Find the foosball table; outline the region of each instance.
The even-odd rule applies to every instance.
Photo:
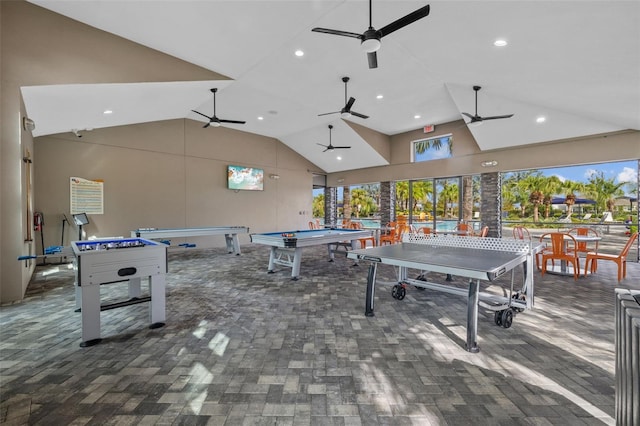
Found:
[[[165,276],[167,272],[167,245],[141,238],[101,239],[86,241],[76,241],[71,243],[76,263],[76,303],[80,308],[82,319],[82,347],[95,345],[101,341],[100,324],[100,311],[113,309],[149,301],[150,328],[164,327],[165,315]],[[100,285],[125,282],[129,283],[129,299],[115,303],[101,304]],[[141,278],[149,278],[149,296],[141,297]]]

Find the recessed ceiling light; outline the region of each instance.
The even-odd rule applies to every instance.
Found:
[[[384,96],[382,94],[378,94],[376,97],[376,99],[383,99]]]
[[[418,119],[422,117],[419,115],[414,115],[414,119]]]
[[[494,42],[494,46],[499,47],[503,47],[508,45],[507,41],[503,39],[496,39]]]
[[[536,118],[536,122],[538,123],[542,123],[546,121],[546,117],[542,116],[540,116]]]
[[[108,110],[105,110],[104,109],[103,114],[112,114],[113,112],[112,110],[106,109]]]
[[[265,118],[261,116],[258,116],[257,118],[258,120],[262,120]]]
[[[294,52],[297,57],[301,57],[304,56],[304,52],[301,50],[299,49]]]
[[[335,157],[338,159],[336,160],[340,160],[338,161],[342,160],[342,157],[340,156]]]

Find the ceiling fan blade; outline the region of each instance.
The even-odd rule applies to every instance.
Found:
[[[465,112],[462,112],[461,114],[466,116],[472,119],[473,120],[477,117],[475,116]]]
[[[210,120],[213,118],[211,117],[210,117],[204,114],[194,110],[192,110],[192,112],[196,113],[204,117],[205,117]]]
[[[245,124],[246,122],[246,121],[228,120],[223,119],[219,119],[219,122],[224,123],[242,124]]]
[[[317,143],[316,144],[321,146],[324,147],[328,147],[328,146],[323,144]]]
[[[367,55],[368,59],[369,69],[373,69],[377,68],[378,64],[377,63],[377,55],[375,51],[373,52],[368,52]]]
[[[208,128],[210,126],[211,122],[207,122],[203,127],[204,128]]]
[[[361,39],[363,35],[356,33],[338,30],[317,27],[312,29],[312,32],[316,32],[329,34],[349,37]]]
[[[355,98],[352,97],[351,96],[345,106],[344,110],[345,112],[349,112],[352,106],[355,101]]]
[[[336,112],[332,112],[320,114],[318,116],[330,115],[331,114],[341,113],[341,111],[334,111]]]
[[[329,148],[328,146],[327,148],[322,151],[322,152],[326,152],[326,151],[334,149],[332,148],[334,147]]]
[[[482,120],[488,120],[501,119],[510,118],[515,114],[510,114],[510,115],[492,116],[487,117],[483,117]]]
[[[378,30],[382,37],[383,37],[414,22],[429,15],[430,7],[431,6],[427,5],[413,12],[393,22]]]
[[[332,148],[337,149],[349,149],[352,147],[348,146],[335,146]]]
[[[370,117],[353,111],[350,111],[351,115],[361,118],[366,119]]]

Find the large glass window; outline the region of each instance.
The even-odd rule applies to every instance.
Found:
[[[412,162],[418,162],[434,160],[445,158],[448,158],[452,156],[452,134],[448,134],[419,140],[412,143]]]

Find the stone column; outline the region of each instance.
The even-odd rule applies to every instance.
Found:
[[[343,189],[343,222],[347,222],[351,220],[351,212],[352,214],[351,204],[350,187],[348,186],[344,186]]]
[[[482,226],[489,226],[488,237],[502,238],[502,202],[501,198],[502,174],[498,172],[486,173],[481,174],[481,209]]]
[[[336,224],[337,220],[337,188],[333,187],[324,187],[324,224]]]
[[[395,206],[396,201],[395,182],[380,182],[380,205],[381,225],[385,226],[384,225],[391,221],[395,221],[396,217]]]

